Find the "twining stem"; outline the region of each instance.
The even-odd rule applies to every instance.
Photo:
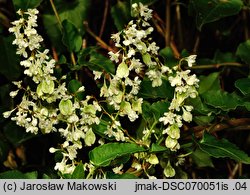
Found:
[[[101,28],[99,33],[99,37],[101,38],[103,34],[105,28],[107,17],[109,5],[109,0],[105,0],[105,7],[103,17]]]
[[[98,42],[103,49],[107,49],[106,50],[115,52],[115,50],[109,46],[99,37],[90,29],[87,22],[86,21],[83,23],[87,32]]]
[[[200,42],[200,35],[199,32],[196,38],[193,50],[193,53],[197,53],[198,51],[199,46]]]
[[[170,34],[171,18],[171,0],[166,0],[166,22],[165,37],[165,43],[166,47],[169,47],[170,45]]]
[[[235,62],[225,62],[216,64],[200,65],[196,65],[190,68],[193,69],[208,69],[219,68],[223,66],[231,66],[238,67],[242,67],[245,65]]]
[[[63,30],[63,28],[61,20],[56,8],[53,0],[50,0],[51,5],[55,15],[58,22],[60,31],[62,32]],[[74,55],[74,54],[72,51],[70,54],[71,60],[73,65],[76,65],[76,61]],[[76,74],[76,80],[78,77],[76,72]]]
[[[179,47],[182,48],[183,48],[183,37],[182,30],[181,17],[180,6],[177,1],[176,7],[176,11],[177,27],[178,31]]]
[[[153,22],[155,26],[157,31],[159,32],[161,36],[165,38],[165,32],[167,31],[166,28],[165,28],[162,26],[160,24],[163,24],[163,22],[161,18],[156,14],[153,15],[154,19],[153,17]],[[175,41],[171,41],[170,39],[170,45],[169,45],[172,50],[174,55],[176,59],[180,59],[180,54],[174,42]],[[159,24],[158,25],[158,22],[161,23]]]
[[[60,30],[62,31],[63,29],[62,22],[61,21],[58,13],[54,3],[53,0],[50,0],[51,5],[57,20],[59,25]]]

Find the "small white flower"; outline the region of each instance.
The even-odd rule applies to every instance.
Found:
[[[94,76],[94,80],[96,80],[101,78],[102,72],[98,71],[93,71]]]
[[[19,89],[15,91],[11,91],[9,95],[13,98],[18,94],[19,90]]]
[[[110,57],[110,60],[115,61],[117,64],[119,61],[119,52],[114,53],[114,52],[111,51],[109,52],[108,53]]]
[[[115,174],[123,174],[123,172],[121,171],[123,167],[123,164],[121,164],[121,165],[112,169]]]
[[[3,117],[5,118],[9,118],[9,117],[13,111],[7,111],[3,113]]]
[[[86,91],[85,90],[85,87],[83,86],[81,86],[77,91],[77,93],[82,92]]]
[[[191,55],[186,58],[184,59],[188,62],[188,66],[191,67],[192,67],[192,66],[195,62],[197,55]]]
[[[60,149],[56,149],[52,147],[49,149],[49,150],[50,153],[54,153]]]

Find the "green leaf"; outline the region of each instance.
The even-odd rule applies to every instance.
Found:
[[[250,54],[249,56],[250,50],[250,40],[248,40],[245,42],[240,44],[237,49],[236,54],[236,55],[240,57],[242,61],[246,62],[245,63],[250,65]]]
[[[146,76],[141,83],[141,88],[139,92],[139,96],[146,99],[150,98],[154,99],[159,98],[169,98],[169,99],[173,98],[174,91],[173,87],[171,87],[170,83],[164,78],[162,78],[162,85],[158,87],[152,87],[152,83]]]
[[[194,122],[198,125],[202,126],[206,125],[211,124],[211,123],[214,119],[216,117],[212,115],[210,116],[195,116],[193,119]]]
[[[77,165],[73,173],[72,174],[71,179],[85,179],[85,176],[84,165],[81,163]]]
[[[115,24],[115,25],[119,32],[120,31],[125,27],[130,20],[131,19],[130,14],[130,5],[128,1],[122,2],[123,1],[118,1],[116,5],[114,5],[111,9],[111,14]]]
[[[202,94],[212,90],[218,90],[220,89],[219,72],[216,72],[212,73],[207,76],[202,76],[198,79],[200,79],[198,92],[200,93],[198,94]]]
[[[115,159],[111,161],[110,166],[114,167],[117,166],[121,166],[119,165],[127,163],[130,159],[130,154],[125,154],[127,155],[123,155],[119,157],[118,157]]]
[[[152,123],[153,122],[157,120],[162,116],[163,116],[164,112],[167,112],[169,107],[170,103],[166,101],[160,101],[156,102],[151,105],[151,104],[145,101],[144,101],[142,105],[142,115],[145,121],[151,121],[153,119]]]
[[[43,19],[43,22],[45,30],[51,42],[55,48],[59,51],[67,51],[67,49],[63,43],[62,42],[62,33],[59,26],[58,22],[53,14],[44,14],[42,15]]]
[[[225,17],[237,14],[242,9],[243,5],[243,4],[242,0],[215,0],[211,1],[205,0],[191,0],[191,6],[193,6],[196,11],[196,24],[198,29],[201,30],[202,26],[205,24],[213,22]]]
[[[16,80],[21,75],[21,71],[19,63],[20,63],[19,58],[16,54],[16,48],[12,45],[13,37],[9,37],[5,38],[4,37],[0,37],[0,46],[1,44],[0,51],[1,55],[0,56],[0,73],[4,75],[8,80]]]
[[[235,82],[235,86],[240,90],[243,95],[249,95],[250,93],[250,78],[243,78],[241,79],[240,79]]]
[[[73,79],[73,80],[70,81],[68,85],[68,91],[71,93],[76,93],[77,91],[82,85],[79,81]]]
[[[91,70],[100,71],[104,71],[108,73],[115,74],[115,66],[112,61],[108,58],[104,56],[96,51],[97,48],[95,47],[88,47],[81,50],[81,51],[78,55],[78,61],[79,67],[86,66]]]
[[[111,162],[111,161],[120,156],[140,152],[142,152],[146,150],[142,147],[136,144],[130,143],[108,143],[103,145],[102,145],[95,148],[91,151],[89,153],[89,158],[92,163],[97,166],[108,166]]]
[[[5,136],[8,140],[9,141],[15,146],[17,146],[24,142],[33,138],[37,136],[35,135],[30,133],[26,133],[25,129],[21,128],[21,127],[16,125],[14,122],[10,121],[3,127],[3,131]]]
[[[68,87],[67,87],[69,92],[75,94],[75,97],[79,100],[83,100],[84,98],[84,92],[77,92],[77,90],[83,85],[78,81],[73,79],[73,80],[70,81],[68,85]]]
[[[83,25],[83,21],[86,21],[88,16],[88,12],[91,4],[91,0],[73,0],[69,1],[61,0],[55,0],[54,3],[59,14],[60,20],[62,21],[66,20],[75,26],[77,30],[80,34],[82,37],[85,33],[85,30]],[[62,37],[62,33],[60,29],[60,27],[52,9],[48,9],[48,11],[43,14],[43,18],[44,26],[48,35],[50,39],[50,40],[56,48],[56,49],[60,51],[64,51],[66,49],[65,48],[61,41]]]
[[[242,105],[243,103],[239,96],[236,96],[238,95],[232,93],[232,94],[226,92],[220,91],[208,91],[202,95],[206,104],[210,105],[216,108],[218,108],[224,111],[235,110],[237,107]]]
[[[63,42],[67,47],[70,52],[77,52],[81,49],[82,43],[82,38],[76,27],[72,23],[67,20],[65,20],[62,22],[63,28],[63,35],[62,40]]]
[[[11,170],[9,171],[8,171],[0,173],[0,179],[37,179],[38,175],[37,171],[30,172],[26,173],[23,173],[17,170]]]
[[[178,61],[174,56],[172,49],[170,47],[166,47],[163,49],[161,49],[159,53],[162,58],[163,56],[164,62],[164,64],[169,67],[171,68],[177,65],[178,63]]]
[[[164,146],[159,145],[155,143],[154,143],[151,145],[150,152],[156,153],[154,152],[164,152],[168,150],[169,149]]]
[[[43,0],[24,0],[26,1],[22,0],[13,0],[13,3],[16,10],[21,9],[26,11],[29,8],[35,8],[39,6]]]
[[[83,27],[83,21],[86,21],[88,17],[89,10],[91,3],[91,1],[89,0],[73,0],[69,1],[61,0],[55,0],[55,5],[60,17],[61,21],[67,20],[73,24],[79,31],[81,34],[82,35],[84,34],[85,30]]]
[[[90,61],[90,66],[88,67],[92,70],[102,71],[104,70],[108,73],[115,74],[115,66],[112,61],[108,58],[104,56],[103,55],[96,52],[91,52],[90,58],[89,63]]]
[[[209,107],[203,102],[202,101],[200,96],[195,97],[197,98],[192,99],[188,99],[187,103],[193,106],[194,107],[194,111],[192,112],[204,115],[211,115],[211,113],[218,113],[217,109],[210,107]]]
[[[218,140],[213,136],[207,133],[205,133],[202,140],[198,143],[199,148],[204,152],[216,158],[223,158],[227,157],[237,161],[240,162],[247,164],[250,164],[250,158],[246,153],[241,150],[234,144],[225,139]]]
[[[205,152],[204,152],[198,148],[189,156],[193,159],[193,160],[195,164],[199,167],[214,167],[213,163],[209,154]]]

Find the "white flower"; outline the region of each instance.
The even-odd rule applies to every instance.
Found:
[[[175,123],[175,120],[176,114],[175,114],[171,112],[165,112],[164,115],[164,117],[162,117],[158,120],[161,122],[163,122],[164,125],[171,124],[171,125]]]
[[[109,52],[108,53],[110,57],[110,60],[115,61],[117,64],[119,61],[119,52],[114,53],[114,52],[111,51]]]
[[[188,66],[191,67],[192,67],[192,66],[195,62],[197,55],[191,55],[186,58],[184,59],[188,62]]]
[[[60,149],[56,149],[52,147],[49,149],[49,150],[50,153],[54,153]]]
[[[112,34],[111,39],[115,42],[115,46],[118,47],[120,46],[120,34],[122,33],[119,32],[115,34]]]
[[[19,89],[15,91],[11,91],[9,95],[13,98],[18,94],[19,90]]]
[[[190,76],[186,79],[186,83],[191,86],[193,85],[197,85],[199,81],[199,78],[198,80],[195,74],[194,74]]]
[[[98,71],[93,71],[94,76],[94,80],[96,80],[101,78],[102,72]]]
[[[123,164],[121,164],[121,165],[112,169],[115,174],[121,174],[124,172],[121,171],[123,167]]]
[[[15,109],[11,111],[7,111],[3,113],[3,117],[5,118],[9,118],[9,117]]]

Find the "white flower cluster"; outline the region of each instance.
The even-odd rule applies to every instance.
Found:
[[[43,38],[36,32],[38,10],[30,8],[27,12],[17,11],[21,18],[13,23],[13,27],[10,28],[10,32],[14,33],[16,39],[12,42],[18,47],[17,54],[21,55],[24,60],[19,63],[24,67],[24,73],[28,76],[32,78],[36,85],[36,90],[31,90],[35,87],[23,87],[21,82],[14,82],[18,89],[9,93],[13,99],[21,89],[24,93],[21,103],[14,109],[3,114],[6,118],[15,113],[11,119],[24,128],[29,132],[36,134],[40,131],[43,133],[58,132],[65,140],[60,148],[50,148],[50,153],[58,152],[62,153],[62,161],[56,163],[55,169],[59,171],[63,174],[69,174],[73,172],[76,165],[77,151],[84,146],[92,146],[96,141],[96,136],[93,129],[93,125],[99,125],[104,113],[110,118],[105,134],[110,137],[114,137],[118,141],[127,141],[129,137],[125,137],[123,128],[120,122],[119,117],[127,116],[130,121],[134,122],[142,112],[143,98],[138,97],[141,83],[141,78],[145,77],[152,81],[152,87],[157,87],[162,85],[162,76],[167,77],[172,87],[175,88],[174,96],[167,112],[150,128],[146,127],[143,132],[144,136],[142,140],[149,147],[151,134],[155,133],[154,126],[161,121],[166,127],[162,133],[167,134],[165,145],[173,151],[179,149],[180,129],[184,122],[191,122],[193,107],[184,103],[187,98],[195,98],[197,95],[198,80],[195,74],[191,75],[190,70],[181,70],[180,65],[171,69],[163,65],[158,58],[158,51],[159,47],[151,40],[150,35],[153,30],[148,21],[152,18],[152,10],[140,3],[132,5],[132,15],[138,18],[136,20],[132,20],[124,30],[111,36],[119,52],[109,52],[111,60],[118,64],[115,75],[107,74],[102,72],[94,71],[94,80],[103,79],[103,85],[100,90],[101,101],[99,103],[95,97],[88,96],[83,100],[78,99],[67,90],[65,81],[66,75],[59,79],[54,76],[55,60],[49,58],[48,54],[50,50],[39,51]],[[140,159],[152,165],[159,164],[159,158],[154,154],[145,154],[139,158],[137,164],[131,165],[139,169],[139,163]],[[196,56],[192,55],[184,59],[190,68],[195,61]],[[170,164],[164,171],[165,176],[170,177],[175,174]],[[91,170],[91,175],[94,169],[91,164],[85,164],[87,169]],[[114,172],[121,173],[122,165],[113,170]],[[84,91],[83,86],[78,89],[76,93]],[[111,110],[112,114],[106,111],[106,107]],[[101,139],[100,144],[105,143]],[[104,107],[100,104],[104,102]]]
[[[193,107],[189,105],[185,105],[185,100],[188,98],[195,98],[198,94],[197,90],[199,81],[195,74],[190,75],[190,70],[183,71],[179,66],[175,66],[172,73],[169,75],[168,79],[172,87],[175,87],[174,97],[171,102],[169,107],[169,111],[164,113],[164,116],[158,120],[168,127],[162,133],[168,135],[165,141],[165,145],[169,148],[174,151],[180,148],[178,141],[180,137],[180,128],[183,124],[183,121],[188,122],[192,122],[192,116],[191,112],[193,109]],[[195,61],[196,55],[192,55],[182,60],[186,60],[190,68]]]
[[[169,69],[161,64],[157,58],[159,48],[154,41],[153,43],[149,36],[153,31],[153,27],[151,27],[148,21],[152,16],[152,10],[140,3],[132,5],[132,12],[133,16],[137,17],[137,20],[130,21],[127,27],[122,31],[112,35],[111,37],[115,43],[115,46],[121,50],[115,53],[111,51],[109,53],[110,59],[116,63],[119,63],[115,75],[111,75],[108,80],[104,79],[104,84],[101,90],[101,96],[106,98],[107,102],[114,107],[119,116],[127,116],[131,122],[135,121],[138,117],[142,110],[141,106],[143,102],[143,99],[137,97],[140,87],[141,81],[139,75],[145,71],[145,73],[152,82],[152,86],[155,87],[160,86],[162,82],[161,78],[163,73],[166,73]],[[123,133],[120,129],[120,123],[115,116],[106,133],[110,136],[114,136],[118,140],[125,140]],[[100,78],[100,73],[94,72],[95,76],[95,79]]]
[[[145,73],[152,82],[153,87],[161,86],[162,82],[161,78],[163,73],[166,73],[169,69],[161,64],[157,59],[159,47],[153,42],[149,36],[153,31],[153,27],[149,24],[148,20],[152,18],[152,10],[140,3],[138,4],[136,3],[132,5],[132,13],[134,17],[137,17],[137,20],[133,20],[129,22],[128,26],[122,31],[112,35],[111,39],[112,38],[115,43],[115,46],[120,49],[117,53],[109,52],[111,60],[115,61],[116,63],[119,62],[119,58],[122,54],[122,63],[117,67],[122,66],[120,67],[127,71],[120,76],[125,76],[129,75],[129,72],[133,71],[139,75],[145,68],[146,73]],[[136,56],[142,56],[139,58]]]
[[[100,119],[96,116],[96,112],[101,110],[101,108],[95,100],[90,104],[91,97],[87,96],[86,100],[79,101],[81,102],[75,101],[73,104],[71,100],[62,100],[59,105],[60,113],[58,117],[61,121],[66,121],[66,128],[59,128],[58,130],[63,138],[65,138],[65,142],[62,145],[61,149],[50,148],[50,152],[55,153],[53,152],[59,151],[63,154],[63,158],[60,162],[56,163],[55,169],[59,171],[64,174],[67,173],[71,173],[74,171],[75,165],[74,161],[77,156],[77,150],[83,147],[81,139],[83,139],[86,146],[90,146],[95,143],[96,137],[92,129],[91,124],[100,124]],[[77,113],[81,113],[78,115]]]
[[[29,86],[25,89],[22,85],[22,82],[12,82],[17,86],[18,90],[10,92],[10,95],[13,99],[21,89],[25,91],[21,102],[16,108],[11,111],[8,111],[3,114],[7,119],[15,111],[15,115],[11,119],[17,122],[16,124],[25,128],[27,132],[37,134],[39,130],[43,133],[49,133],[53,131],[60,133],[65,140],[60,149],[51,148],[50,152],[60,151],[63,156],[62,160],[56,164],[55,169],[60,171],[62,173],[72,173],[75,167],[75,159],[77,154],[77,150],[82,148],[82,138],[86,146],[90,146],[95,143],[96,139],[95,135],[91,127],[94,124],[99,124],[100,120],[96,115],[97,112],[102,110],[96,101],[92,101],[88,95],[85,100],[80,101],[72,96],[67,90],[65,81],[66,77],[65,75],[59,80],[53,76],[53,70],[55,66],[55,60],[49,58],[48,54],[49,50],[47,48],[42,52],[39,51],[43,39],[37,32],[34,27],[37,27],[37,18],[38,10],[29,8],[27,12],[18,11],[18,14],[22,17],[18,20],[13,22],[13,26],[8,30],[14,34],[16,38],[12,43],[18,46],[17,53],[25,59],[19,64],[25,67],[24,73],[32,78],[32,80],[36,83],[37,87],[35,91],[32,91]],[[76,93],[84,91],[84,87],[82,85]],[[74,98],[74,104],[72,101]]]
[[[17,13],[22,17],[18,20],[12,22],[13,26],[8,30],[14,34],[16,38],[13,42],[13,44],[18,46],[17,53],[26,59],[20,62],[20,64],[25,67],[24,73],[33,78],[34,82],[39,83],[44,80],[52,81],[56,79],[50,75],[53,74],[53,69],[55,65],[55,60],[51,59],[50,61],[47,55],[50,50],[46,49],[42,52],[37,50],[41,47],[40,43],[44,40],[41,36],[37,34],[35,27],[37,27],[37,19],[38,9],[28,9],[28,11],[24,12],[20,10]]]

